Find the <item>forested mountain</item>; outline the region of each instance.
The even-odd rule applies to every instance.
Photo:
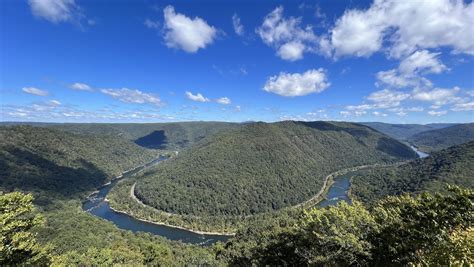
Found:
[[[27,126],[1,126],[0,131],[0,180],[0,191],[8,192],[16,190],[34,192],[40,195],[36,197],[40,202],[55,195],[65,197],[70,197],[76,194],[83,194],[98,187],[124,171],[151,160],[157,156],[157,152],[145,149],[123,138],[106,136],[99,136],[76,134],[47,128]]]
[[[363,122],[359,124],[362,124],[368,126],[376,130],[396,139],[401,140],[406,140],[412,136],[419,133],[432,130],[439,129],[455,125],[454,123],[437,123],[422,125],[424,124],[393,124],[378,122]]]
[[[358,198],[365,202],[371,202],[388,195],[398,195],[407,192],[438,191],[444,187],[444,183],[455,184],[470,188],[474,188],[474,141],[460,145],[455,146],[433,153],[429,157],[413,161],[403,165],[379,168],[375,168],[359,171],[352,179],[352,194]]]
[[[416,154],[407,146],[368,127],[352,123],[336,122],[300,122],[287,121],[275,123],[252,123],[230,131],[222,132],[207,138],[175,158],[164,163],[154,171],[138,181],[136,187],[136,194],[144,203],[164,211],[172,213],[203,216],[214,215],[246,215],[275,210],[302,202],[310,198],[320,190],[323,184],[324,177],[330,173],[343,168],[367,164],[384,163],[415,158]]]
[[[81,133],[118,136],[135,141],[138,145],[150,148],[176,150],[188,147],[192,145],[205,137],[226,129],[239,127],[239,123],[217,122],[174,122],[172,123],[138,123],[128,124],[116,123],[112,124],[82,123],[77,124],[73,123],[65,124],[48,124],[44,126],[76,133]]]
[[[466,124],[460,124],[440,129],[423,132],[414,135],[409,138],[409,142],[417,146],[421,150],[427,152],[435,151],[474,140],[474,123],[468,123]]]

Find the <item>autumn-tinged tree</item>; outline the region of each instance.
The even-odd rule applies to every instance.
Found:
[[[0,265],[36,264],[48,263],[48,258],[44,248],[36,242],[36,233],[32,231],[33,227],[41,225],[43,221],[42,217],[35,213],[34,207],[32,203],[33,197],[29,194],[25,194],[17,192],[5,194],[0,195]]]

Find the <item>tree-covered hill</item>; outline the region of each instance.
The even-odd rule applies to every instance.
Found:
[[[445,128],[423,132],[416,134],[409,138],[409,142],[417,146],[421,150],[428,152],[440,150],[452,146],[457,145],[468,142],[474,140],[474,123],[469,123],[465,124],[460,124]]]
[[[378,131],[396,139],[401,140],[407,140],[412,136],[419,133],[432,130],[440,129],[451,126],[456,125],[452,123],[437,123],[422,125],[424,124],[393,124],[378,122],[362,122],[361,124],[368,126]]]
[[[76,194],[82,194],[94,189],[124,171],[151,160],[156,156],[157,152],[145,149],[124,138],[75,134],[48,128],[25,126],[2,126],[0,130],[0,191],[8,192],[18,190],[38,193],[45,198],[38,197],[39,202],[54,195],[65,197],[70,197]]]
[[[74,133],[117,136],[135,141],[138,145],[149,148],[176,150],[187,148],[205,137],[209,136],[223,130],[239,127],[239,123],[217,122],[184,122],[162,123],[81,123],[51,124],[45,124],[44,126],[67,131]]]
[[[416,154],[407,146],[368,127],[352,123],[336,122],[299,122],[287,121],[275,123],[253,123],[228,131],[222,132],[205,139],[173,159],[166,162],[138,181],[136,187],[136,194],[144,203],[164,211],[179,214],[203,216],[216,215],[248,215],[275,210],[302,202],[310,198],[320,190],[325,176],[339,169],[366,164],[383,163],[415,158]]]
[[[372,202],[387,195],[398,195],[406,192],[439,191],[443,187],[445,183],[460,185],[469,188],[474,188],[474,141],[460,145],[455,146],[433,153],[429,157],[416,160],[404,165],[369,169],[360,171],[353,177],[351,189],[353,195],[357,198],[365,202]]]

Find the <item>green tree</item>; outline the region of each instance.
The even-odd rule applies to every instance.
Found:
[[[407,194],[399,197],[388,197],[378,203],[372,212],[377,223],[381,225],[381,229],[369,238],[374,248],[372,253],[376,264],[424,264],[428,262],[435,265],[449,265],[455,262],[462,262],[465,258],[462,253],[455,252],[468,240],[469,233],[468,229],[472,227],[474,216],[473,204],[474,200],[474,189],[462,189],[458,187],[448,186],[449,194],[432,194],[426,193],[413,197]],[[445,251],[440,255],[438,251]],[[470,247],[464,247],[465,251]]]
[[[43,224],[43,218],[39,215],[35,213],[35,209],[32,203],[34,197],[30,194],[24,194],[17,191],[12,193],[4,194],[0,196],[0,265],[35,264],[43,264],[48,262],[48,256],[46,252],[46,248],[37,243],[36,237],[36,233],[32,231],[32,228]]]

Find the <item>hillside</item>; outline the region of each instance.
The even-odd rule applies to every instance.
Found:
[[[387,195],[398,195],[404,192],[439,191],[443,187],[443,183],[447,183],[454,184],[470,188],[474,188],[474,141],[468,143],[452,147],[441,151],[435,152],[426,158],[418,159],[407,164],[396,167],[377,168],[359,171],[353,178],[351,187],[353,195],[365,202],[371,202]]]
[[[359,124],[362,124],[368,126],[393,138],[400,140],[406,140],[412,136],[419,133],[432,130],[440,129],[451,126],[456,125],[452,123],[447,123],[425,124],[427,125],[419,124],[393,124],[377,122],[363,122]]]
[[[351,123],[335,122],[297,122],[288,121],[275,123],[251,123],[233,130],[219,133],[204,140],[182,153],[177,157],[164,163],[138,181],[135,191],[138,197],[146,204],[167,212],[180,214],[201,216],[220,215],[247,215],[270,211],[297,204],[310,198],[321,189],[324,177],[330,173],[343,168],[367,164],[392,162],[398,160],[415,158],[416,154],[408,147],[365,126]]]
[[[443,149],[452,146],[457,145],[468,142],[474,140],[474,123],[469,123],[467,124],[462,124],[456,125],[449,127],[440,129],[428,131],[416,134],[409,138],[409,142],[417,146],[421,150],[427,152],[435,151]]]
[[[226,129],[238,127],[239,123],[215,122],[175,122],[171,123],[110,123],[106,124],[90,123],[47,124],[44,126],[67,131],[75,133],[117,136],[131,140],[137,144],[144,147],[157,149],[178,150],[189,147],[205,137]]]
[[[71,197],[76,194],[82,194],[94,189],[122,172],[152,159],[156,156],[156,151],[147,150],[138,146],[127,140],[121,138],[75,134],[41,127],[23,126],[2,126],[0,130],[0,178],[0,191],[12,191],[17,190],[33,192],[43,195],[47,199],[54,195],[61,197]]]

